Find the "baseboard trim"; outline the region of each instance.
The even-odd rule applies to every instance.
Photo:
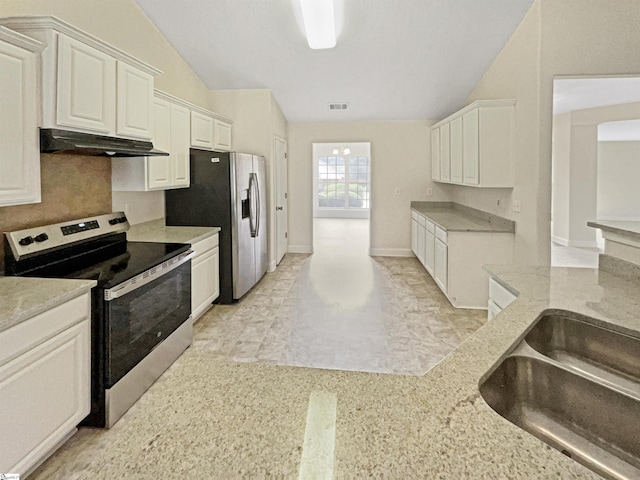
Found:
[[[288,247],[287,252],[290,253],[308,254],[312,254],[313,252],[313,248],[312,246],[304,245],[293,245],[289,244]]]
[[[563,246],[578,248],[598,248],[597,240],[589,241],[570,241],[564,238],[557,237],[552,235],[552,240],[553,242]]]
[[[369,255],[372,256],[400,257],[415,257],[411,249],[403,248],[369,248]]]
[[[564,238],[552,235],[551,239],[553,243],[555,243],[564,246],[568,246],[568,240]]]

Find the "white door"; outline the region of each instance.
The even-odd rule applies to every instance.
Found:
[[[288,181],[287,168],[287,145],[285,140],[278,136],[274,136],[274,148],[276,179],[276,196],[275,200],[276,212],[276,263],[278,265],[287,251],[288,245],[287,188]]]

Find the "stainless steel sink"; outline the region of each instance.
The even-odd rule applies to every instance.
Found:
[[[481,380],[480,391],[486,402],[503,417],[601,475],[613,479],[640,479],[640,339],[589,324],[589,318],[568,312],[543,315],[538,319],[522,341],[518,343],[503,356],[502,361]]]

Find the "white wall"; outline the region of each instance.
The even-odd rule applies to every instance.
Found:
[[[490,210],[499,197],[505,207],[497,212],[517,222],[514,262],[522,264],[550,264],[551,161],[552,139],[552,96],[553,78],[557,75],[615,75],[640,73],[640,29],[638,25],[640,12],[637,0],[618,0],[611,2],[596,0],[537,0],[467,100],[506,98],[517,98],[516,113],[515,185],[513,192],[474,190],[463,187],[453,187],[455,200],[479,209]],[[510,209],[512,199],[521,199],[522,213],[515,213]]]
[[[434,122],[420,121],[374,121],[370,122],[298,122],[289,124],[289,187],[290,191],[289,214],[289,251],[311,252],[313,244],[313,168],[312,143],[334,143],[371,142],[372,182],[372,193],[370,223],[370,253],[377,255],[411,255],[410,244],[410,201],[415,200],[448,200],[448,186],[435,183],[430,180],[430,143],[429,126]],[[433,188],[433,196],[426,196],[427,187]],[[395,194],[396,187],[400,189],[400,195]]]
[[[597,218],[600,219],[640,221],[640,141],[616,142],[598,142],[598,171],[597,194]]]

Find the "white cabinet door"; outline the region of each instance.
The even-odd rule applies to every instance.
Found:
[[[450,178],[452,183],[462,184],[463,180],[463,122],[462,117],[457,117],[450,122]]]
[[[448,182],[451,180],[450,171],[450,123],[445,123],[439,127],[440,139],[440,180],[443,182]]]
[[[154,99],[154,122],[153,141],[154,148],[171,153],[172,130],[171,127],[171,105],[166,101],[162,99]],[[171,156],[156,156],[146,158],[147,166],[147,186],[149,190],[166,189],[172,185],[172,161]]]
[[[438,128],[431,129],[431,166],[432,170],[431,175],[433,180],[438,181],[440,180],[440,134]]]
[[[217,151],[231,151],[231,124],[222,121],[218,119],[214,119],[214,144],[213,148]]]
[[[0,40],[0,103],[2,111],[0,119],[0,206],[41,202],[40,183],[40,158],[38,132],[37,53],[11,43],[14,35],[19,36],[11,31],[3,31]]]
[[[192,247],[196,253],[196,256],[192,262],[192,314],[194,321],[198,318],[210,307],[212,303],[219,295],[219,255],[218,238],[216,234],[192,245]]]
[[[435,255],[435,234],[427,230],[426,232],[425,249],[425,261],[424,265],[428,272],[434,277]]]
[[[416,219],[412,218],[411,223],[411,249],[413,253],[417,256],[418,256],[418,250],[417,246],[418,240],[418,223]]]
[[[479,185],[479,109],[474,109],[463,115],[463,183],[469,185]]]
[[[214,146],[214,119],[198,112],[192,111],[191,114],[191,146],[195,148],[200,148],[208,150],[213,150]]]
[[[417,254],[418,258],[423,265],[425,265],[425,252],[426,232],[426,228],[422,225],[418,224],[417,247]]]
[[[448,249],[447,245],[438,238],[435,238],[435,251],[434,274],[434,279],[438,285],[445,294],[447,293],[447,270],[448,264],[447,249]]]
[[[172,187],[188,187],[190,183],[189,155],[190,137],[190,111],[182,106],[171,104],[171,152],[173,172],[173,176]]]
[[[60,34],[58,38],[58,55],[56,124],[104,135],[114,135],[115,129],[116,87],[116,60],[112,57],[72,38]]]
[[[153,76],[121,61],[117,61],[117,97],[116,110],[117,114],[116,129],[116,135],[130,138],[148,140],[152,138],[154,90],[154,81]]]

